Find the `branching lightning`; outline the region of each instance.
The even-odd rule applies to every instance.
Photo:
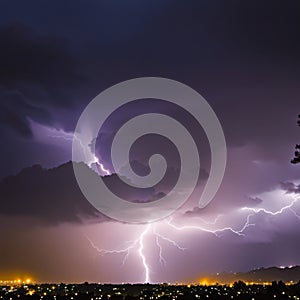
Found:
[[[111,249],[111,250],[99,248],[86,234],[85,237],[89,242],[92,248],[96,250],[100,255],[113,254],[123,254],[124,256],[122,260],[122,266],[124,266],[131,252],[136,251],[140,258],[144,272],[144,283],[150,283],[150,272],[151,268],[147,261],[145,252],[146,248],[145,243],[146,236],[153,235],[155,239],[156,245],[159,250],[159,261],[162,265],[166,265],[166,260],[163,256],[163,248],[160,241],[165,241],[175,247],[179,250],[183,251],[187,248],[182,247],[175,241],[170,238],[165,236],[160,233],[158,233],[154,224],[146,224],[143,230],[138,236],[138,238],[132,241],[128,241],[129,246],[119,249]]]
[[[131,253],[137,253],[140,259],[144,273],[144,282],[146,283],[151,282],[150,273],[151,273],[151,269],[146,253],[147,248],[146,245],[146,237],[148,240],[151,234],[158,249],[158,261],[163,266],[167,265],[167,260],[163,254],[164,250],[163,243],[166,242],[173,246],[180,251],[184,251],[188,248],[182,246],[165,234],[162,234],[160,229],[168,227],[179,232],[187,230],[204,232],[213,234],[217,237],[220,238],[224,232],[228,231],[240,237],[244,237],[246,234],[246,229],[257,224],[250,219],[260,212],[270,216],[278,216],[289,209],[300,222],[300,217],[293,208],[293,207],[300,197],[295,197],[291,203],[273,212],[264,208],[257,208],[245,207],[240,209],[239,211],[249,211],[249,213],[246,217],[245,223],[238,229],[229,226],[213,229],[209,229],[204,226],[194,225],[184,225],[182,226],[176,225],[172,218],[154,224],[140,225],[144,228],[138,235],[137,239],[126,242],[130,245],[120,249],[114,249],[108,250],[99,248],[87,235],[86,237],[92,247],[101,255],[110,255],[119,254],[124,255],[122,261],[122,266],[124,266],[128,258]],[[201,221],[206,225],[217,225],[219,220],[223,217],[219,214],[212,222],[206,221],[201,218]]]
[[[202,226],[196,225],[190,225],[178,226],[173,223],[172,224],[172,219],[167,220],[165,223],[172,228],[178,231],[189,230],[196,230],[204,232],[211,233],[220,238],[220,234],[224,232],[229,231],[239,236],[245,236],[244,232],[248,227],[253,226],[256,224],[250,223],[250,218],[253,214],[250,215],[248,215],[245,223],[241,228],[237,230],[231,227],[224,227],[216,229],[209,229]]]
[[[145,253],[144,255],[145,244],[144,246],[145,241],[145,237],[146,235],[149,231],[151,227],[151,224],[148,224],[140,234],[138,238],[137,239],[132,241],[128,241],[129,245],[129,246],[126,247],[121,249],[115,249],[109,250],[105,249],[101,249],[97,246],[95,244],[86,234],[85,236],[86,238],[89,242],[93,249],[94,248],[100,255],[107,254],[124,254],[124,256],[122,262],[122,266],[124,266],[128,258],[131,251],[135,250],[139,253],[138,254],[141,259],[145,275],[144,283],[145,282],[146,283],[150,282],[149,274],[150,272],[150,268],[147,263]]]
[[[178,226],[172,223],[172,219],[167,220],[166,223],[168,225],[172,228],[178,231],[187,230],[199,230],[205,232],[211,233],[220,238],[220,233],[224,232],[229,231],[239,236],[245,236],[245,230],[250,227],[256,225],[255,223],[251,222],[251,218],[257,214],[262,212],[267,215],[274,216],[280,215],[287,210],[290,210],[294,214],[296,218],[300,221],[300,217],[293,208],[295,204],[300,198],[300,197],[295,197],[293,201],[289,204],[276,211],[273,212],[264,208],[255,208],[245,207],[241,208],[241,211],[247,211],[251,212],[247,216],[244,225],[239,229],[235,229],[231,227],[223,227],[215,229],[208,229],[198,225],[190,225]],[[213,222],[209,222],[203,221],[207,224],[211,224],[215,225],[222,215],[218,215]]]
[[[156,241],[160,239],[168,242],[172,245],[178,249],[182,251],[186,250],[187,249],[181,246],[175,241],[165,236],[164,236],[157,232],[153,233],[156,235]]]
[[[122,261],[122,266],[125,265],[125,264],[130,253],[130,250],[134,249],[138,242],[138,240],[133,241],[129,246],[121,249],[112,249],[114,250],[100,249],[86,234],[85,236],[86,238],[89,242],[93,249],[94,248],[99,254],[103,255],[104,254],[125,254],[125,255]]]

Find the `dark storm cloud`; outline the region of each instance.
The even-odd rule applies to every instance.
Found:
[[[299,30],[299,12],[300,6],[299,1],[293,0],[287,1],[286,5],[282,5],[282,1],[278,0],[272,1],[263,1],[256,0],[254,1],[231,1],[224,3],[225,12],[223,15],[227,20],[229,26],[227,30],[235,39],[240,47],[244,49],[248,48],[248,52],[253,51],[258,55],[261,54],[267,59],[283,59],[293,64],[299,63],[299,58],[300,42],[298,38]]]
[[[66,122],[56,119],[50,108],[71,108],[74,101],[74,97],[70,95],[70,89],[76,90],[76,85],[84,80],[78,69],[78,63],[72,55],[65,40],[52,36],[39,35],[28,27],[20,24],[13,24],[4,27],[0,27],[0,47],[1,51],[0,60],[0,106],[1,110],[0,117],[2,128],[12,128],[20,134],[26,137],[30,137],[32,133],[30,127],[29,118],[44,124],[55,125]]]
[[[298,132],[293,119],[298,113],[299,103],[298,79],[299,75],[299,2],[290,0],[287,5],[281,5],[280,1],[226,1],[214,0],[209,2],[191,1],[184,3],[180,1],[167,1],[163,4],[157,1],[147,5],[136,2],[125,8],[121,2],[99,2],[91,1],[70,3],[48,2],[41,6],[35,3],[36,10],[31,10],[31,5],[20,1],[4,2],[0,4],[2,13],[0,34],[1,52],[0,61],[2,66],[0,70],[1,85],[0,96],[2,130],[12,128],[24,136],[31,136],[28,117],[40,123],[69,131],[73,130],[80,112],[88,102],[104,88],[119,81],[139,76],[165,76],[185,82],[203,94],[216,112],[224,128],[226,139],[229,146],[256,146],[255,160],[269,160],[285,162],[287,151]],[[20,164],[11,158],[13,166],[5,172],[15,171],[27,163],[26,157],[38,155],[38,145],[34,145],[31,152],[24,153],[24,162]],[[12,136],[3,141],[9,148],[18,146],[18,137]]]
[[[0,212],[0,216],[10,216],[29,217],[35,219],[38,223],[45,224],[56,224],[68,222],[77,223],[91,221],[96,223],[100,223],[111,219],[103,215],[92,206],[84,196],[80,190],[74,175],[73,170],[72,163],[70,162],[52,169],[43,169],[40,165],[36,165],[23,169],[18,175],[6,177],[0,181],[0,197],[1,201]],[[103,181],[112,192],[123,199],[133,202],[145,202],[157,200],[165,196],[165,191],[169,188],[166,184],[158,189],[153,187],[149,188],[139,189],[129,186],[122,181],[116,174],[103,177]],[[86,180],[93,181],[98,175],[84,164],[79,164],[85,175]],[[178,175],[174,170],[168,168],[166,176],[170,177]],[[169,184],[173,184],[172,180]]]
[[[240,206],[242,205],[246,207],[255,207],[263,202],[263,201],[261,198],[257,197],[242,197],[242,199],[239,199],[240,201],[234,205]],[[214,210],[209,207],[209,206],[205,208],[200,208],[197,206],[198,207],[193,207],[192,209],[185,211],[184,215],[188,217],[198,217],[205,214],[207,212],[211,212]],[[232,205],[231,207],[230,205],[234,204],[234,201],[232,200],[231,199],[230,204],[228,203],[223,203],[223,212],[228,212],[227,209],[229,208],[225,207],[229,204],[230,209],[232,209]]]
[[[55,2],[39,8],[42,17],[49,20],[49,16],[58,13],[54,22],[42,23],[36,14],[16,0],[23,9],[16,13],[14,4],[4,6],[6,13],[2,22],[21,21],[35,29],[32,31],[24,25],[3,25],[1,32],[1,64],[0,77],[7,92],[20,94],[26,104],[34,107],[42,113],[38,120],[36,116],[28,116],[28,112],[22,109],[23,104],[11,108],[9,98],[2,94],[2,110],[5,114],[5,126],[10,126],[22,134],[29,136],[30,132],[27,118],[31,117],[42,123],[73,130],[80,110],[75,110],[73,114],[62,112],[61,108],[72,108],[77,103],[81,108],[105,86],[133,77],[155,75],[168,77],[184,81],[200,91],[210,102],[220,118],[227,134],[227,140],[232,145],[244,145],[250,143],[264,143],[267,149],[263,153],[266,158],[270,143],[274,143],[274,133],[280,134],[280,138],[287,139],[286,132],[290,130],[290,125],[286,120],[291,117],[298,102],[297,90],[293,82],[286,84],[290,77],[299,75],[299,13],[299,3],[295,1],[288,1],[289,5],[281,6],[279,1],[269,1],[262,3],[258,1],[228,1],[224,2],[215,0],[210,2],[191,1],[187,4],[179,1],[148,4],[144,7],[137,3],[123,10],[116,9],[119,2],[112,2],[104,4],[89,1],[82,3],[62,4]],[[89,82],[86,87],[83,80],[87,73]],[[62,14],[72,8],[72,16]],[[282,151],[281,147],[275,147],[275,155]],[[35,33],[39,27],[43,29],[42,33]],[[265,110],[269,111],[269,115],[259,113]],[[289,107],[284,107],[288,97]]]
[[[77,64],[69,51],[66,40],[58,37],[43,35],[39,35],[30,28],[20,24],[13,24],[0,28],[1,64],[0,78],[3,85],[9,87],[21,82],[33,83],[41,86],[47,89],[54,86],[58,88],[72,80],[79,79],[79,75],[76,70]],[[53,99],[54,102],[59,99]],[[62,105],[65,103],[58,103]]]
[[[229,146],[256,147],[254,153],[245,154],[245,161],[239,160],[241,170],[246,170],[248,162],[270,160],[277,164],[289,162],[288,148],[294,145],[298,131],[293,119],[298,114],[299,98],[298,78],[299,72],[299,2],[290,0],[286,6],[279,5],[279,1],[269,1],[262,3],[258,1],[213,1],[209,2],[191,1],[187,4],[179,1],[142,5],[137,2],[132,6],[119,10],[117,2],[102,3],[91,1],[71,3],[48,2],[42,7],[37,6],[38,13],[31,10],[31,6],[15,1],[6,3],[6,13],[1,20],[1,63],[4,67],[0,71],[1,84],[0,97],[2,129],[13,128],[24,136],[31,136],[28,117],[39,123],[72,131],[80,112],[88,101],[105,87],[122,80],[140,76],[165,76],[185,82],[203,94],[219,116]],[[43,152],[45,157],[50,156],[46,149],[36,143],[30,148],[19,144],[17,136],[12,135],[2,142],[13,149],[23,149],[17,160],[10,151],[9,155],[10,167],[6,161],[2,173],[16,171],[28,163],[27,156],[33,163]],[[110,148],[98,155],[106,161]],[[260,184],[267,185],[272,181],[266,177]],[[123,118],[130,115],[132,111],[126,111]],[[209,161],[201,156],[203,164]],[[20,9],[15,12],[16,2]],[[49,152],[55,151],[53,144]]]
[[[171,8],[160,15],[153,25],[146,28],[147,39],[139,38],[136,46],[135,56],[141,71],[134,74],[152,73],[159,74],[187,82],[200,91],[209,101],[217,113],[224,127],[227,142],[232,146],[253,145],[258,145],[261,157],[268,160],[282,159],[284,153],[291,142],[291,136],[295,135],[297,128],[293,127],[292,123],[300,108],[299,101],[299,91],[296,78],[300,77],[300,61],[299,57],[300,43],[298,37],[300,33],[299,2],[290,0],[283,8],[280,1],[269,1],[262,3],[258,1],[212,1],[208,3],[192,1],[188,4],[175,1]],[[134,71],[139,67],[131,63],[130,55],[122,53],[118,63],[127,63]],[[276,143],[280,139],[282,143]]]
[[[77,223],[83,222],[89,220],[96,222],[100,222],[110,220],[105,216],[101,215],[86,199],[82,194],[77,184],[73,171],[72,163],[67,163],[57,168],[47,170],[38,165],[33,166],[25,169],[15,176],[11,176],[3,179],[0,183],[0,196],[1,202],[0,215],[8,217],[9,216],[30,217],[35,219],[42,224],[57,224],[66,222]],[[94,173],[92,170],[88,172]]]
[[[298,184],[298,185],[292,182],[283,182],[280,184],[282,189],[288,193],[291,193],[300,194],[300,184]]]
[[[30,126],[29,118],[33,119],[42,123],[49,123],[53,122],[53,118],[47,110],[37,106],[32,105],[26,101],[26,97],[21,93],[16,90],[6,90],[4,88],[0,90],[1,96],[0,96],[2,100],[0,104],[0,121],[2,121],[2,125],[13,129],[23,136],[26,137],[32,137],[32,134]]]
[[[0,215],[8,217],[9,216],[30,217],[35,219],[42,224],[57,224],[66,222],[77,223],[85,222],[90,220],[97,223],[110,220],[108,217],[104,216],[95,209],[82,194],[76,181],[73,171],[72,163],[70,162],[52,169],[43,169],[40,165],[36,165],[23,169],[18,175],[6,177],[0,181],[0,196],[1,202]],[[168,167],[165,175],[166,179],[163,184],[159,184],[155,187],[139,189],[126,184],[115,174],[103,177],[103,180],[108,188],[115,194],[121,198],[133,202],[146,202],[158,200],[166,195],[172,188],[174,184],[174,179],[178,178],[178,170]],[[82,164],[80,165],[85,174],[85,178],[92,181],[97,174],[86,166]],[[132,164],[144,172],[147,167],[136,161]],[[207,172],[201,169],[200,176],[201,180],[207,180]]]
[[[253,201],[254,204],[259,204],[263,202],[263,200],[261,198],[257,197],[249,197],[249,200]]]

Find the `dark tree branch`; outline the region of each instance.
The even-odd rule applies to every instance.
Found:
[[[294,156],[295,156],[291,161],[292,164],[295,164],[300,163],[300,151],[297,150],[300,150],[300,145],[298,144],[296,144],[295,149],[296,150]],[[298,116],[299,120],[297,122],[299,127],[300,125],[300,113]]]

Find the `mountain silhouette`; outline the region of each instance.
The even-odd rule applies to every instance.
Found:
[[[277,267],[261,268],[242,273],[221,273],[212,277],[213,280],[219,283],[227,283],[234,282],[240,280],[247,282],[252,282],[259,283],[276,281],[291,282],[296,282],[300,281],[300,266],[294,266],[292,267]]]

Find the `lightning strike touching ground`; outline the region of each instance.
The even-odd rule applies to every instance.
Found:
[[[146,234],[149,230],[151,226],[151,224],[148,224],[146,228],[142,233],[139,238],[139,248],[138,252],[142,260],[143,265],[145,272],[145,283],[149,283],[150,281],[149,274],[149,270],[150,270],[148,265],[147,264],[145,255],[143,251],[145,247],[144,244],[144,238]]]
[[[95,245],[95,244],[86,234],[85,236],[86,238],[89,242],[93,249],[95,249],[98,253],[102,255],[109,254],[125,254],[125,255],[122,261],[122,266],[124,266],[130,253],[130,251],[135,249],[138,253],[141,259],[145,275],[144,283],[146,283],[150,282],[150,276],[149,278],[150,268],[147,263],[145,254],[144,253],[145,247],[144,242],[145,244],[145,237],[149,231],[151,227],[151,224],[148,224],[145,228],[141,233],[137,239],[132,241],[127,241],[131,244],[129,246],[122,249],[111,249],[113,250],[102,249]]]
[[[122,261],[122,266],[124,266],[130,254],[135,251],[137,252],[141,260],[142,265],[144,272],[144,283],[148,283],[151,282],[150,277],[150,267],[147,262],[147,256],[145,252],[146,248],[145,244],[145,240],[147,236],[152,235],[155,237],[156,245],[159,250],[159,262],[164,265],[166,264],[166,260],[163,256],[163,247],[160,241],[165,241],[167,242],[181,251],[183,251],[187,248],[182,247],[175,241],[170,238],[163,235],[157,232],[154,228],[154,224],[147,224],[142,232],[138,236],[134,241],[128,241],[129,246],[119,249],[105,249],[99,248],[86,234],[85,236],[92,248],[96,250],[100,255],[119,254],[124,254]]]
[[[180,232],[186,230],[207,232],[213,234],[217,237],[220,238],[224,232],[228,231],[240,237],[244,237],[246,229],[257,224],[250,220],[254,216],[259,213],[264,213],[268,215],[276,216],[282,214],[284,211],[289,210],[294,214],[296,218],[300,221],[300,217],[293,208],[293,206],[300,198],[300,197],[295,197],[293,201],[289,204],[274,212],[271,211],[264,208],[257,208],[245,207],[238,210],[238,212],[245,211],[249,211],[249,213],[246,217],[245,223],[238,229],[229,226],[212,229],[206,228],[205,226],[195,225],[186,225],[180,226],[175,224],[172,218],[154,224],[140,225],[144,228],[138,235],[136,239],[128,242],[129,246],[119,249],[108,250],[99,248],[87,235],[86,237],[93,249],[95,249],[100,255],[119,254],[123,254],[124,256],[122,260],[122,266],[124,266],[130,254],[134,252],[137,253],[140,258],[144,274],[144,283],[148,283],[151,282],[150,275],[151,268],[148,262],[146,251],[147,248],[145,242],[146,238],[150,235],[154,236],[155,243],[159,251],[158,255],[160,264],[166,266],[167,261],[163,254],[163,242],[167,242],[181,251],[188,249],[181,246],[175,241],[165,234],[162,234],[159,229],[165,227],[166,225],[172,229]],[[223,215],[218,215],[212,222],[198,218],[206,225],[217,225],[222,216]]]

